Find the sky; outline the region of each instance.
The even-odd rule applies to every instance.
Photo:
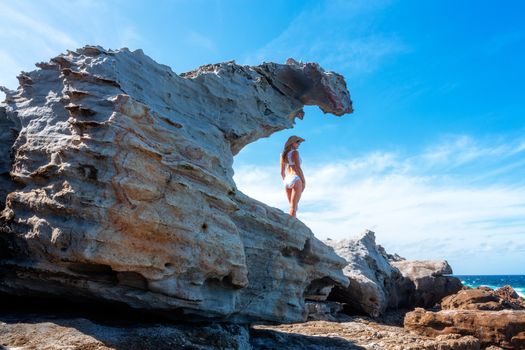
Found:
[[[89,44],[112,49],[122,48],[141,49],[156,61],[169,66],[179,74],[205,64],[234,60],[240,65],[258,65],[265,61],[284,63],[288,56],[306,62],[318,62],[324,69],[338,72],[345,77],[354,105],[355,113],[341,117],[323,114],[317,107],[306,107],[305,120],[298,120],[294,129],[282,131],[245,147],[234,159],[235,181],[241,191],[267,204],[288,211],[288,206],[279,173],[279,154],[287,138],[295,134],[307,139],[300,148],[307,185],[299,206],[298,218],[309,226],[318,238],[348,239],[369,228],[376,233],[376,240],[390,252],[412,259],[447,259],[456,274],[525,274],[525,67],[525,1],[445,0],[366,1],[362,0],[299,1],[199,0],[148,1],[0,0],[0,84],[15,90],[19,71],[32,71],[36,62],[46,61],[62,52]]]

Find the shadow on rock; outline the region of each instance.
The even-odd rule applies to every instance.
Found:
[[[15,347],[29,348],[61,349],[65,347],[79,349],[99,350],[114,349],[120,350],[151,349],[159,350],[168,349],[249,349],[249,334],[246,326],[232,324],[204,323],[183,324],[155,315],[134,310],[121,305],[82,303],[75,303],[56,299],[40,298],[25,299],[0,295],[0,349]],[[180,322],[186,321],[181,318]]]
[[[365,349],[364,347],[358,346],[352,342],[341,338],[324,336],[309,336],[300,334],[286,333],[272,330],[250,329],[250,342],[252,346],[252,349],[263,350],[283,349],[284,350],[335,350],[342,349],[349,350],[356,350]]]

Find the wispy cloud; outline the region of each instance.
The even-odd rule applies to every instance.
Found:
[[[2,63],[0,85],[5,85],[12,89],[16,88],[17,84],[16,76],[23,70],[28,71],[34,69],[34,63],[47,60],[69,49],[74,49],[89,44],[97,44],[113,48],[125,46],[130,47],[134,44],[140,45],[142,38],[133,24],[119,15],[118,6],[123,6],[117,2],[109,3],[101,1],[89,1],[79,0],[75,1],[43,0],[38,2],[16,1],[0,1],[0,31]],[[107,32],[113,33],[108,37]]]
[[[304,61],[317,61],[326,67],[337,67],[338,71],[344,70],[353,76],[372,72],[388,58],[394,55],[409,51],[407,44],[393,34],[389,35],[376,33],[370,28],[370,24],[359,19],[361,15],[367,14],[370,21],[374,19],[373,13],[382,10],[388,5],[388,1],[371,2],[359,1],[334,1],[315,5],[298,14],[286,29],[275,38],[255,52],[250,53],[243,61],[248,64],[253,64],[263,61],[271,61],[282,62],[289,57]]]
[[[46,47],[48,51],[52,52],[49,45],[51,43],[72,47],[79,45],[69,34],[56,28],[50,24],[43,21],[33,14],[26,14],[25,11],[15,9],[9,6],[7,2],[3,2],[1,6],[0,16],[3,20],[5,27],[10,26],[18,29],[16,31],[21,38],[38,37],[41,46]]]
[[[378,152],[336,162],[308,166],[306,158],[307,187],[300,204],[299,218],[311,228],[318,237],[342,238],[351,236],[366,228],[374,229],[377,233],[378,241],[389,250],[411,258],[445,258],[450,261],[457,272],[470,273],[498,272],[502,273],[519,272],[525,261],[523,250],[525,246],[525,185],[501,179],[497,176],[485,178],[483,182],[473,183],[470,179],[482,172],[493,172],[513,164],[517,164],[522,173],[525,167],[518,157],[513,158],[520,149],[520,142],[510,145],[497,143],[481,145],[471,138],[457,135],[456,139],[430,148],[410,157],[388,152]],[[287,204],[276,168],[245,165],[237,168],[235,180],[241,191],[270,205],[287,210]],[[513,267],[505,264],[486,266],[487,262],[499,254],[514,258],[517,264]],[[494,163],[489,160],[494,157],[508,159],[503,163]],[[475,174],[465,173],[465,169],[474,166]],[[451,160],[455,165],[455,170],[451,172],[450,165]],[[470,264],[474,259],[478,264]]]
[[[186,41],[192,46],[211,51],[215,51],[218,49],[213,41],[213,40],[207,37],[202,34],[195,31],[189,31],[186,38]]]

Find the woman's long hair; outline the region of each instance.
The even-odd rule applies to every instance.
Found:
[[[293,142],[292,144],[286,145],[285,143],[285,146],[281,155],[281,158],[284,163],[288,164],[288,159],[287,154],[291,151]]]
[[[283,153],[282,151],[281,158],[282,162],[284,162],[286,164],[290,163],[288,161],[287,153],[288,154],[292,149],[292,144],[298,141],[300,142],[304,141],[304,139],[300,137],[294,135],[289,137],[284,146]]]

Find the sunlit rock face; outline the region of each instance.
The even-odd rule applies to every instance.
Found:
[[[290,60],[285,65],[269,63],[254,67],[240,66],[232,62],[204,66],[192,72],[177,75],[169,67],[156,63],[140,50],[107,51],[99,47],[84,47],[36,65],[41,69],[19,75],[20,86],[17,91],[6,91],[6,101],[0,105],[0,179],[2,186],[0,227],[1,291],[28,295],[41,294],[111,300],[125,303],[135,308],[159,310],[182,319],[214,319],[238,322],[266,321],[292,322],[306,319],[304,299],[324,299],[334,284],[347,285],[348,281],[341,270],[345,262],[316,238],[304,224],[282,212],[250,198],[240,192],[233,181],[232,158],[246,145],[280,130],[293,127],[295,118],[303,116],[302,105],[318,105],[325,112],[340,115],[352,112],[351,101],[343,78],[312,63],[303,64]]]
[[[397,307],[397,286],[402,279],[401,273],[396,268],[392,267],[385,252],[376,244],[375,233],[369,230],[365,230],[354,238],[339,240],[328,239],[324,243],[333,247],[336,253],[348,261],[348,265],[344,268],[344,272],[351,282],[348,287],[337,286],[331,293],[330,299],[345,303],[350,313],[360,313],[375,317],[382,315],[389,306]]]
[[[376,244],[374,231],[366,230],[355,237],[341,240],[325,240],[326,244],[334,248],[336,253],[348,261],[348,265],[344,268],[344,272],[351,282],[347,288],[336,286],[332,291],[329,299],[345,304],[348,313],[360,313],[375,317],[380,316],[388,309],[423,307],[432,307],[444,297],[458,292],[463,286],[458,278],[448,275],[452,274],[452,268],[445,260],[407,260],[396,254],[392,255],[387,253],[384,248]]]

